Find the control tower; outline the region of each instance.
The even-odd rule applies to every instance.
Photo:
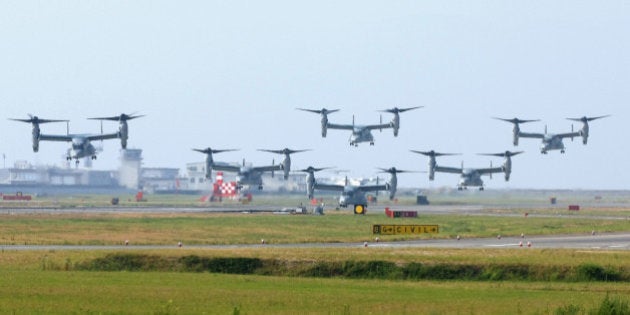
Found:
[[[142,159],[142,149],[121,149],[120,152],[119,182],[119,185],[123,186],[130,189],[140,189],[138,188],[141,171]]]

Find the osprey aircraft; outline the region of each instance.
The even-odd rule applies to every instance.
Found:
[[[394,136],[397,136],[400,126],[400,118],[399,113],[423,107],[421,106],[417,107],[405,108],[395,108],[383,110],[381,111],[395,114],[391,122],[383,124],[382,121],[378,124],[370,125],[354,125],[354,115],[352,124],[334,124],[328,122],[328,114],[329,114],[339,111],[338,109],[329,110],[325,108],[318,110],[298,108],[298,110],[321,114],[321,133],[322,137],[326,137],[327,133],[327,129],[331,129],[350,130],[352,133],[349,139],[349,144],[356,147],[360,142],[368,142],[372,145],[374,145],[374,138],[371,131],[377,129],[382,131],[382,129],[391,128],[393,129]]]
[[[262,173],[270,171],[273,178],[274,172],[282,170],[284,171],[285,180],[288,177],[291,165],[290,154],[306,151],[307,150],[293,150],[286,148],[282,150],[259,150],[274,153],[285,154],[285,160],[280,164],[276,165],[273,162],[271,166],[258,166],[260,167],[247,166],[244,160],[242,165],[237,165],[219,162],[215,162],[213,159],[213,154],[232,151],[237,151],[233,149],[219,150],[208,148],[204,149],[192,149],[195,151],[206,154],[206,161],[205,165],[206,171],[206,179],[210,180],[211,176],[212,170],[237,173],[237,183],[239,190],[245,186],[256,186],[259,190],[263,189]]]
[[[509,181],[512,168],[512,164],[511,157],[518,154],[522,153],[522,151],[516,152],[505,151],[504,153],[488,154],[480,154],[482,155],[499,156],[505,158],[504,164],[500,167],[492,167],[492,162],[489,168],[463,168],[463,162],[461,168],[439,166],[436,161],[436,157],[440,156],[457,155],[459,154],[443,153],[439,153],[432,150],[430,151],[420,151],[410,150],[412,152],[424,155],[429,157],[429,180],[434,180],[435,171],[437,172],[460,174],[460,180],[458,184],[458,190],[466,189],[469,187],[479,187],[479,190],[484,190],[484,184],[481,178],[482,175],[489,175],[491,179],[493,173],[505,173],[505,181]]]
[[[383,185],[363,185],[355,186],[349,185],[347,178],[345,185],[327,184],[322,184],[315,181],[314,173],[325,169],[327,168],[319,168],[309,167],[300,171],[308,173],[306,181],[307,187],[307,195],[309,199],[312,199],[314,195],[314,190],[318,190],[337,191],[341,193],[339,200],[339,207],[346,207],[349,205],[354,205],[354,214],[364,214],[367,207],[367,199],[365,194],[366,192],[389,191],[389,197],[391,201],[394,197],[397,189],[397,174],[407,171],[398,170],[393,167],[389,169],[380,169],[391,174],[390,182]]]
[[[565,133],[553,134],[547,133],[547,128],[545,127],[545,133],[529,133],[521,132],[519,124],[538,121],[540,120],[523,120],[516,118],[508,119],[493,117],[496,119],[512,123],[514,125],[513,132],[513,142],[514,146],[518,146],[519,138],[537,138],[542,140],[540,150],[542,154],[547,154],[548,151],[555,150],[560,150],[560,153],[565,153],[565,147],[562,140],[565,138],[571,138],[572,141],[574,137],[582,137],[584,146],[586,145],[589,137],[589,126],[588,122],[598,119],[608,117],[609,115],[594,117],[568,118],[566,119],[583,123],[582,129],[576,132],[573,131]]]
[[[32,145],[34,153],[39,151],[39,141],[48,141],[71,142],[71,147],[68,151],[66,158],[68,160],[75,159],[77,167],[80,159],[87,156],[93,160],[97,158],[98,150],[92,145],[91,141],[121,138],[121,147],[125,150],[128,137],[128,130],[127,121],[141,116],[137,116],[122,114],[120,116],[101,118],[89,118],[89,119],[112,120],[118,120],[120,123],[119,131],[115,133],[103,134],[101,125],[101,134],[71,134],[68,132],[64,135],[53,135],[41,133],[40,124],[56,122],[64,122],[68,123],[68,120],[55,120],[43,119],[29,114],[30,119],[9,119],[16,121],[28,123],[32,123]]]

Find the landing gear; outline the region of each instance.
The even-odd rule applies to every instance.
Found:
[[[98,158],[96,157],[98,156],[95,155],[91,156],[92,161],[93,160],[96,160]]]
[[[563,149],[559,152],[562,154],[566,153],[565,152],[565,150]]]
[[[479,191],[484,191],[484,187],[479,187]]]
[[[370,142],[370,145],[373,146],[374,144],[374,142]]]

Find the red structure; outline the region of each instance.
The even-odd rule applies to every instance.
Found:
[[[397,210],[393,211],[388,208],[390,207],[386,207],[385,210],[386,215],[391,218],[401,218],[399,217],[408,218],[413,218],[417,217],[417,211],[401,211]]]
[[[28,201],[32,200],[32,196],[30,195],[23,195],[22,192],[18,192],[14,195],[2,195],[2,199],[8,201]]]
[[[216,176],[216,180],[213,184],[213,191],[210,197],[210,201],[220,201],[224,198],[236,199],[238,196],[238,187],[236,181],[228,182],[223,182],[223,172],[217,172]]]

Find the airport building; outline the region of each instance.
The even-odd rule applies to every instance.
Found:
[[[194,162],[186,164],[185,173],[181,174],[179,168],[171,168],[143,167],[142,149],[120,150],[120,164],[117,170],[91,170],[88,164],[83,163],[89,168],[72,168],[72,163],[67,163],[61,167],[57,166],[35,166],[26,161],[16,161],[13,167],[0,169],[0,188],[7,190],[43,192],[48,191],[76,193],[78,192],[91,193],[114,191],[122,191],[135,192],[139,190],[149,193],[197,193],[204,194],[212,191],[213,183],[205,178],[205,162]],[[306,189],[305,178],[304,174],[290,174],[289,179],[284,180],[282,172],[277,172],[273,178],[269,173],[263,174],[264,192],[296,192],[303,193]],[[236,174],[224,172],[224,181],[236,181]],[[212,179],[216,180],[216,172],[213,172]]]

